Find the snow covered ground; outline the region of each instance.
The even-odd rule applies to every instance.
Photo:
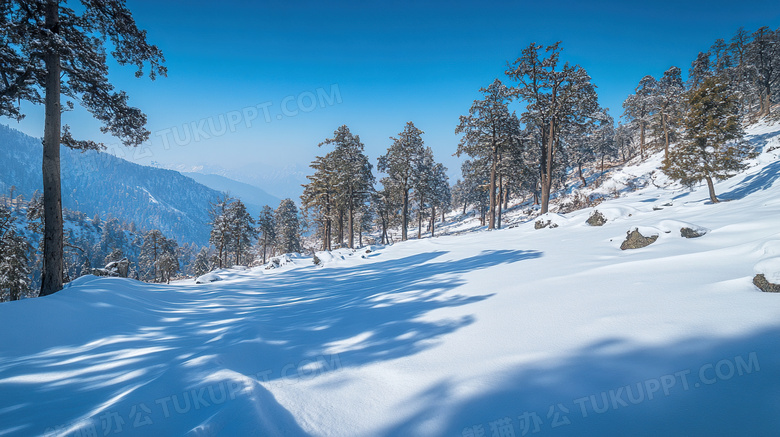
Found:
[[[532,221],[501,231],[465,233],[360,250],[318,254],[321,267],[305,257],[292,257],[276,269],[231,269],[218,271],[219,281],[196,285],[192,279],[162,286],[115,278],[82,277],[51,297],[0,304],[0,435],[306,435],[363,436],[780,435],[780,295],[760,292],[751,282],[756,269],[776,276],[780,251],[780,125],[753,127],[750,138],[764,151],[745,173],[715,186],[724,203],[710,205],[705,187],[690,192],[667,182],[658,174],[643,188],[595,207],[609,219],[601,228],[584,223],[595,208],[548,217],[560,226],[536,230]],[[659,239],[646,248],[623,251],[618,248],[629,230],[636,228]],[[614,176],[648,175],[657,161],[618,171]],[[698,239],[681,238],[682,226],[708,231]]]

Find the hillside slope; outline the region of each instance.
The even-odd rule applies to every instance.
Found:
[[[13,333],[0,339],[0,435],[102,433],[106,435],[331,435],[335,436],[618,435],[777,435],[780,431],[780,295],[759,292],[750,281],[757,270],[774,276],[780,254],[780,158],[780,125],[754,127],[749,133],[763,152],[746,172],[715,186],[725,202],[710,205],[705,188],[688,191],[659,180],[596,207],[609,219],[603,227],[592,227],[584,223],[594,208],[545,217],[559,226],[537,230],[530,221],[509,229],[409,241],[386,247],[318,253],[324,265],[315,267],[310,258],[288,257],[279,268],[217,271],[221,281],[201,285],[189,280],[166,285],[145,284],[123,279],[83,277],[55,295],[0,305],[0,332]],[[623,251],[619,248],[628,231],[635,228],[659,238],[650,247]],[[683,226],[707,232],[702,238],[686,239],[679,232]],[[650,177],[651,163],[620,173]]]
[[[84,213],[90,216],[99,215],[104,219],[110,216],[129,222],[134,222],[140,227],[147,229],[160,229],[169,237],[174,237],[181,242],[194,242],[200,245],[207,245],[209,235],[208,214],[209,202],[217,198],[220,193],[176,172],[139,165],[106,153],[74,151],[63,147],[61,153],[63,207]],[[7,193],[11,186],[16,186],[16,194],[22,194],[29,200],[36,190],[42,190],[41,162],[42,148],[40,140],[25,135],[6,126],[0,125],[0,160],[3,164],[3,170],[0,174],[0,190]]]

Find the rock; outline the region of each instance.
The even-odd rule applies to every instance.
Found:
[[[196,279],[195,282],[197,284],[202,284],[220,281],[223,279],[221,277],[214,273],[208,273],[206,274],[201,276]]]
[[[606,217],[600,212],[596,210],[595,210],[591,215],[586,222],[588,225],[593,226],[603,226],[607,221]]]
[[[537,220],[534,225],[535,229],[542,229],[548,227],[552,229],[553,228],[557,228],[558,224],[554,223],[550,220],[545,221],[541,220]]]
[[[123,259],[109,263],[104,268],[100,268],[92,269],[92,274],[96,276],[123,277],[124,278],[128,277],[128,273],[130,264],[129,260],[127,258],[123,258]]]
[[[764,274],[756,274],[753,279],[753,284],[762,291],[765,292],[780,293],[780,284],[773,284],[767,280]]]
[[[680,229],[680,233],[682,237],[687,238],[697,238],[702,236],[706,234],[706,231],[702,230],[699,230],[688,227],[684,227]]]
[[[654,235],[647,237],[643,236],[636,228],[632,231],[628,231],[626,239],[620,246],[621,250],[634,249],[642,248],[647,246],[653,243],[658,239],[658,235]]]

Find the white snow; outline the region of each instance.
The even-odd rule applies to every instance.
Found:
[[[620,185],[623,196],[581,211],[548,217],[560,226],[536,230],[532,221],[510,229],[414,240],[385,247],[317,253],[321,266],[304,257],[280,256],[280,268],[220,269],[221,281],[204,286],[189,280],[163,285],[116,278],[81,277],[53,296],[0,304],[0,435],[80,435],[202,435],[430,436],[585,435],[777,435],[780,431],[780,294],[762,293],[751,282],[756,270],[775,275],[780,268],[780,159],[766,147],[747,172],[715,185],[723,203],[710,204],[705,186],[690,192],[666,180],[646,162],[616,173],[615,181],[653,180],[635,192]],[[621,251],[618,246],[633,227],[659,235],[657,242],[642,249]],[[778,143],[780,125],[763,125],[750,130],[763,143]],[[584,223],[595,208],[608,216],[606,225],[595,228]],[[709,231],[702,238],[686,239],[678,233],[681,226]],[[469,226],[455,222],[449,230],[458,233]]]
[[[211,272],[200,276],[195,279],[195,283],[198,284],[202,284],[214,282],[222,280],[220,276],[213,272]]]

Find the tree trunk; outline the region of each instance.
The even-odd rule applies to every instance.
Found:
[[[499,184],[498,182],[499,188],[499,197],[497,200],[498,215],[497,222],[497,228],[501,230],[502,214],[502,209],[503,203],[502,199],[503,193],[503,179],[501,175],[499,175]]]
[[[549,203],[552,181],[552,164],[554,144],[554,119],[551,119],[550,124],[550,129],[547,147],[546,150],[546,158],[545,173],[547,174],[542,175],[541,182],[541,214],[547,213],[549,209]]]
[[[669,150],[669,136],[667,124],[667,118],[666,114],[662,114],[662,121],[665,139],[665,153],[664,157],[665,161],[668,160]]]
[[[640,153],[641,159],[645,160],[644,159],[644,155],[645,135],[645,129],[644,122],[640,122]]]
[[[418,234],[417,238],[421,240],[421,229],[422,223],[423,203],[423,199],[421,198],[419,203],[418,218]]]
[[[505,210],[508,209],[508,204],[510,192],[510,188],[509,184],[505,187],[504,200],[504,208]]]
[[[408,215],[408,211],[409,189],[404,187],[403,197],[402,218],[402,242],[407,240]]]
[[[578,163],[578,167],[579,177],[582,182],[583,186],[583,187],[587,187],[587,181],[584,177],[582,167],[582,163]]]
[[[46,74],[45,81],[45,127],[44,131],[42,168],[43,180],[44,236],[43,259],[43,269],[40,295],[45,296],[55,293],[63,288],[63,221],[61,201],[61,175],[60,160],[61,114],[60,102],[61,86],[60,53],[52,52],[45,55]],[[46,3],[45,22],[45,27],[56,34],[59,26],[58,1],[50,0]]]
[[[713,203],[718,203],[720,202],[717,197],[714,188],[713,180],[710,176],[706,176],[705,178],[708,186],[709,195],[712,202]]]
[[[489,196],[490,208],[490,212],[488,229],[495,229],[496,210],[496,176],[497,170],[497,147],[495,143],[495,138],[493,139],[492,156],[492,160],[490,180],[490,191]]]
[[[446,210],[442,209],[441,214],[441,223],[443,224],[445,221],[445,211]]]
[[[354,248],[354,214],[353,195],[351,187],[347,195],[349,195],[348,204],[349,211],[348,212],[348,244],[349,248]]]
[[[431,237],[434,237],[434,230],[436,214],[435,213],[435,207],[432,207],[430,223],[430,227]]]

